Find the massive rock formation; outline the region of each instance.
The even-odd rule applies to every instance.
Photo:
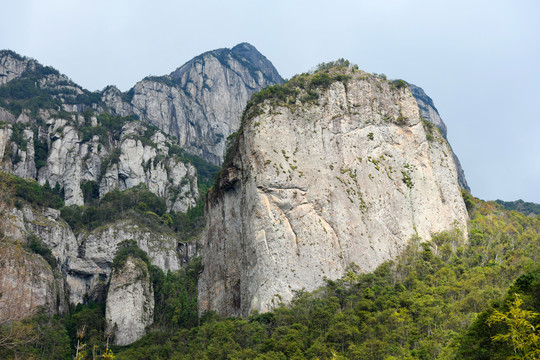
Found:
[[[10,50],[0,50],[0,86],[12,83],[8,89],[0,90],[2,97],[6,96],[8,99],[7,104],[11,111],[19,112],[21,108],[30,108],[34,110],[47,108],[62,109],[68,111],[82,111],[90,106],[96,110],[102,108],[99,94],[88,91],[76,84],[67,77],[51,67],[41,65],[37,60],[21,56]],[[32,98],[39,98],[33,102],[24,102]],[[4,120],[2,116],[0,110],[0,120]]]
[[[263,88],[283,81],[271,63],[250,44],[242,43],[230,49],[220,49],[204,53],[196,57],[166,76],[146,78],[139,82],[128,93],[122,94],[116,87],[108,87],[103,94],[103,100],[106,105],[122,116],[134,114],[169,134],[177,137],[181,146],[215,164],[221,164],[227,137],[238,129],[242,112],[251,95]]]
[[[122,346],[130,344],[144,336],[146,327],[153,323],[154,305],[154,294],[147,265],[139,258],[128,257],[124,264],[119,268],[113,271],[106,303],[106,318],[108,330],[107,332],[113,335],[113,344]]]
[[[112,262],[122,241],[134,239],[139,247],[147,253],[151,262],[165,272],[178,270],[197,253],[196,245],[192,243],[182,243],[175,233],[151,228],[132,219],[125,219],[103,225],[91,231],[82,231],[76,236],[68,225],[62,219],[58,210],[47,208],[40,208],[23,205],[21,209],[9,208],[0,214],[9,222],[9,227],[2,231],[12,243],[18,243],[19,248],[35,236],[50,251],[58,264],[54,270],[41,258],[34,254],[27,254],[21,250],[17,250],[19,260],[12,264],[8,262],[2,263],[15,278],[10,284],[22,289],[28,286],[25,294],[43,294],[34,304],[42,305],[46,303],[51,313],[64,313],[67,309],[66,300],[72,306],[89,301],[105,300],[107,285],[110,279]],[[29,274],[36,268],[43,269],[43,274],[38,276],[22,278],[17,266],[27,268],[24,273]],[[12,254],[14,250],[9,246],[10,242],[0,241],[0,252],[4,251]],[[30,281],[28,285],[18,282],[33,279],[48,279],[35,284]],[[56,280],[52,277],[53,270],[60,276]],[[0,260],[15,257],[11,255],[3,257],[0,256]],[[41,299],[52,299],[55,301],[46,301]]]
[[[435,125],[441,132],[445,140],[447,140],[447,129],[446,125],[440,116],[438,111],[435,107],[433,100],[425,93],[423,89],[413,84],[409,83],[409,87],[419,106],[421,116]],[[452,155],[458,172],[458,182],[461,188],[470,192],[470,189],[466,180],[464,171],[458,158],[449,144],[452,151]]]
[[[259,95],[251,108],[247,109],[242,128],[221,175],[219,186],[207,200],[207,229],[202,238],[202,258],[204,269],[199,281],[199,310],[216,310],[223,315],[248,315],[254,310],[267,311],[279,303],[289,301],[297,290],[313,290],[324,283],[325,278],[334,279],[341,276],[348,265],[354,262],[364,271],[370,271],[383,262],[395,257],[415,235],[427,240],[433,233],[457,228],[465,232],[468,215],[459,189],[456,168],[449,145],[431,123],[421,121],[418,105],[407,86],[387,81],[360,71],[343,68],[329,72],[295,78],[282,87]]]

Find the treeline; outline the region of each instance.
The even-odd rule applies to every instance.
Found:
[[[521,200],[507,202],[502,200],[496,200],[497,203],[501,205],[506,209],[511,211],[512,210],[518,211],[523,213],[529,215],[529,214],[540,215],[540,204],[530,202],[526,202],[520,199]]]
[[[540,312],[540,219],[504,209],[495,202],[484,202],[468,196],[467,201],[471,218],[467,241],[458,230],[435,235],[429,243],[413,238],[406,250],[395,261],[382,264],[373,273],[361,274],[353,263],[343,278],[327,281],[326,285],[313,293],[299,292],[292,303],[263,314],[254,314],[247,319],[224,318],[212,313],[196,314],[197,284],[200,263],[196,262],[179,273],[164,274],[157,268],[149,266],[156,297],[155,324],[141,340],[127,347],[112,347],[117,359],[378,359],[494,359],[518,356],[525,358],[540,349],[540,343],[532,341],[524,351],[504,339],[511,326],[503,321],[490,321],[493,314],[507,314],[512,310]],[[78,308],[68,319],[52,322],[50,338],[56,336],[60,345],[68,333],[73,351],[74,329],[95,321],[95,331],[89,331],[82,340],[87,343],[104,344],[103,323],[97,320],[104,317],[100,306]],[[58,345],[56,356],[43,346],[41,358],[65,359],[66,349]],[[540,318],[532,316],[526,318],[530,325],[537,326]],[[516,292],[524,302],[515,306]]]
[[[503,303],[506,292],[515,279],[520,277],[517,283],[523,282],[521,275],[537,268],[540,252],[540,220],[514,212],[507,212],[496,204],[474,200],[468,242],[457,232],[436,235],[431,242],[423,243],[413,239],[405,252],[394,262],[388,262],[380,266],[372,274],[360,274],[353,265],[343,279],[328,282],[326,286],[313,293],[300,292],[292,303],[265,314],[254,314],[248,319],[225,319],[213,314],[202,314],[199,326],[181,329],[173,333],[156,330],[126,349],[116,349],[118,359],[343,359],[486,359],[507,345],[490,340],[499,331],[507,331],[503,324],[495,328],[486,327],[477,335],[465,335],[478,314],[488,310],[491,304]],[[472,341],[485,357],[478,357],[478,352],[464,352]]]

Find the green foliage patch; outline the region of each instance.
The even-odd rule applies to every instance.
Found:
[[[147,254],[141,249],[140,249],[135,240],[131,239],[121,241],[118,245],[116,254],[113,260],[112,268],[119,269],[123,267],[129,257],[137,258],[141,260],[146,263],[148,268],[150,267],[150,261]]]
[[[59,187],[52,189],[46,184],[48,186],[42,186],[34,180],[28,180],[9,174],[1,173],[0,180],[4,185],[14,190],[15,197],[26,201],[32,205],[37,206],[42,206],[60,209],[64,204],[62,197],[61,192]],[[15,205],[20,205],[16,198],[15,200]]]
[[[142,184],[124,191],[114,190],[107,193],[99,202],[96,206],[79,207],[75,205],[61,208],[61,213],[62,217],[76,233],[84,229],[91,230],[108,223],[124,218],[129,215],[150,226],[158,226],[161,222],[160,217],[166,213],[166,206],[165,201],[150,191]],[[87,191],[93,191],[91,184],[90,184]]]
[[[173,358],[178,359],[202,358],[285,359],[435,359],[482,358],[478,357],[463,357],[459,352],[461,337],[473,323],[476,315],[486,310],[491,302],[500,300],[515,278],[526,271],[540,259],[540,221],[516,212],[508,213],[494,203],[486,203],[473,198],[469,242],[464,241],[459,231],[439,234],[426,244],[413,239],[403,254],[394,262],[387,262],[377,268],[373,273],[361,274],[353,264],[342,279],[328,281],[326,286],[313,293],[299,292],[292,303],[265,314],[254,314],[248,319],[225,319],[213,314],[203,314],[197,327],[181,329],[173,333],[167,332],[153,333],[117,354],[119,359]],[[518,279],[517,284],[538,283],[534,278],[527,277]],[[497,348],[483,348],[487,358]],[[531,295],[529,299],[539,299],[539,295]],[[494,328],[487,328],[494,334]]]
[[[506,209],[510,211],[515,210],[523,213],[527,215],[531,214],[540,215],[540,204],[530,202],[526,202],[520,199],[521,200],[511,201],[496,200],[497,203],[501,205]]]
[[[113,348],[119,359],[316,359],[491,359],[508,358],[513,348],[492,339],[495,334],[507,332],[504,322],[488,326],[487,321],[495,308],[504,313],[508,308],[508,300],[511,293],[518,293],[524,301],[524,308],[540,312],[540,271],[537,264],[540,259],[540,220],[517,212],[508,212],[494,202],[484,202],[471,198],[469,240],[465,241],[459,231],[437,234],[427,244],[413,238],[405,251],[394,261],[384,263],[371,273],[360,273],[353,263],[342,279],[327,280],[327,285],[312,293],[299,291],[291,304],[281,306],[268,313],[254,314],[247,319],[222,318],[212,313],[196,314],[196,280],[201,269],[197,261],[181,272],[165,274],[151,265],[150,272],[155,291],[156,307],[154,326],[145,337],[130,346]],[[73,329],[86,322],[98,321],[87,329],[100,329],[99,315],[88,310],[90,315],[68,329],[73,338]],[[55,328],[50,336],[62,334],[64,330]],[[531,323],[536,326],[538,319]]]
[[[53,270],[56,268],[57,264],[56,258],[53,255],[51,250],[44,244],[42,242],[38,236],[34,234],[29,234],[26,239],[29,250],[43,257],[49,264]]]

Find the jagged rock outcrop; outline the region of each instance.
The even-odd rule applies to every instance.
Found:
[[[14,79],[19,77],[26,71],[30,68],[31,70],[33,66],[32,60],[23,57],[11,51],[7,50],[2,50],[0,53],[0,85],[6,84],[8,82]]]
[[[0,50],[0,86],[13,82],[18,83],[13,87],[16,89],[14,98],[11,98],[12,92],[7,92],[8,97],[7,102],[8,106],[14,99],[18,102],[30,99],[32,97],[40,97],[38,103],[40,108],[83,112],[86,108],[102,109],[99,95],[84,89],[72,81],[65,75],[60,73],[55,69],[51,67],[41,65],[38,61],[15,53],[9,50]],[[17,105],[13,109],[16,111],[20,111]],[[35,105],[30,105],[29,108],[35,108]],[[2,117],[0,113],[0,121]]]
[[[208,52],[198,56],[166,76],[146,78],[139,82],[128,93],[122,94],[116,87],[109,87],[104,91],[102,99],[107,106],[122,116],[134,114],[167,133],[177,137],[180,145],[193,153],[201,156],[211,163],[220,164],[222,160],[227,137],[238,129],[240,116],[251,95],[267,86],[282,82],[283,80],[271,63],[250,44],[242,43],[230,49],[220,49]]]
[[[153,323],[154,305],[154,294],[151,282],[148,268],[145,262],[138,258],[128,257],[124,264],[120,267],[114,270],[112,276],[106,302],[106,319],[108,328],[107,332],[113,335],[113,344],[122,346],[130,344],[144,336],[146,328]]]
[[[68,258],[66,280],[69,292],[69,302],[73,304],[82,303],[87,299],[96,299],[103,298],[106,285],[110,278],[111,266],[119,245],[126,240],[135,240],[139,248],[146,252],[152,264],[157,266],[165,272],[178,270],[196,254],[196,245],[192,243],[186,244],[180,243],[177,237],[172,234],[165,234],[139,225],[134,221],[128,219],[106,225],[89,232],[82,232],[78,237],[79,246],[77,250],[77,256]],[[188,247],[187,255],[178,249]]]
[[[196,243],[182,243],[174,233],[163,233],[147,227],[129,218],[104,225],[91,231],[83,231],[76,237],[67,223],[63,221],[58,210],[47,208],[39,209],[24,205],[21,209],[11,208],[3,215],[10,225],[3,230],[7,237],[22,245],[26,243],[30,237],[34,236],[51,251],[57,262],[57,271],[61,278],[56,279],[55,286],[46,288],[54,291],[46,294],[45,299],[54,298],[55,302],[50,305],[59,313],[67,311],[67,304],[76,305],[90,300],[97,301],[105,299],[107,285],[110,279],[112,264],[120,243],[134,238],[139,248],[147,253],[151,262],[165,272],[178,270],[197,254]],[[35,290],[34,292],[41,293],[46,290]],[[39,288],[38,286],[28,285],[32,288]]]
[[[425,93],[423,89],[413,84],[408,83],[409,87],[419,106],[421,116],[435,125],[441,132],[445,140],[447,140],[447,129],[446,125],[440,116],[438,111],[435,107],[433,100]],[[461,188],[469,192],[471,192],[466,180],[464,171],[458,158],[449,144],[452,151],[452,155],[458,172],[458,181]]]
[[[35,178],[42,185],[49,183],[52,188],[57,184],[64,190],[65,205],[84,205],[84,195],[80,185],[91,180],[98,185],[100,198],[114,189],[125,190],[143,184],[151,191],[166,200],[168,209],[184,212],[195,205],[198,199],[197,173],[194,166],[174,154],[170,153],[171,142],[161,131],[148,132],[146,125],[138,121],[124,121],[116,138],[100,125],[95,117],[88,120],[74,114],[72,119],[55,118],[47,114],[42,114],[46,119],[43,124],[32,119],[28,124],[6,124],[0,130],[0,150],[2,170],[24,178]],[[40,151],[40,159],[36,159],[36,151]]]
[[[370,271],[383,262],[396,256],[414,235],[427,240],[434,233],[457,228],[465,233],[468,216],[458,185],[457,174],[450,147],[441,134],[430,123],[421,121],[417,103],[408,88],[356,70],[342,69],[308,76],[303,75],[293,79],[280,90],[265,93],[269,98],[247,109],[244,123],[227,165],[222,172],[218,189],[207,198],[207,229],[202,237],[201,252],[204,269],[199,280],[199,311],[213,310],[228,316],[247,315],[254,311],[267,311],[277,304],[291,300],[295,291],[303,289],[311,291],[324,283],[324,278],[334,279],[341,276],[349,264],[354,262],[364,271]]]

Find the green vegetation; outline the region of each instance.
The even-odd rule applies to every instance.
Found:
[[[197,171],[198,189],[203,198],[206,193],[211,186],[214,180],[215,175],[217,174],[220,168],[219,167],[208,162],[202,158],[198,156],[189,153],[180,147],[176,145],[172,144],[167,144],[169,147],[169,156],[175,156],[185,163],[190,163],[195,167]]]
[[[60,74],[56,69],[47,66],[43,66],[33,60],[29,60],[34,62],[31,70],[27,70],[21,74],[21,76],[12,80],[0,87],[0,105],[10,111],[17,117],[25,109],[29,110],[35,117],[40,109],[44,109],[61,110],[62,103],[69,104],[81,104],[89,107],[95,104],[101,104],[101,94],[98,92],[91,92],[80,88],[75,84],[68,80],[59,80]],[[57,77],[54,81],[42,85],[44,79],[52,77],[51,76]],[[24,58],[10,51],[10,55],[21,61],[25,59]],[[79,92],[73,88],[79,88]]]
[[[50,91],[40,87],[39,80],[50,75],[59,75],[58,71],[50,67],[46,67],[36,64],[35,69],[24,72],[20,78],[14,79],[0,87],[0,106],[4,107],[17,116],[25,109],[30,110],[32,114],[36,115],[39,109],[59,109],[61,105],[61,101],[53,97]]]
[[[274,106],[280,105],[287,106],[291,104],[295,104],[298,99],[303,102],[308,102],[318,99],[321,90],[325,90],[333,83],[339,81],[346,85],[351,76],[347,73],[353,69],[357,69],[357,65],[351,65],[347,60],[341,59],[334,62],[319,64],[314,73],[305,73],[295,76],[283,84],[276,85],[267,87],[257,93],[253,94],[245,109],[242,121],[243,122],[261,113],[260,105],[267,101]]]
[[[407,82],[401,79],[399,79],[391,81],[391,84],[398,89],[407,88],[408,88],[408,86]]]
[[[478,315],[476,319],[466,332],[456,340],[457,347],[455,359],[463,359],[495,360],[502,359],[540,359],[540,339],[539,335],[540,315],[540,267],[530,272],[520,276],[510,288],[504,298],[494,301],[488,308]]]
[[[0,173],[0,182],[9,188],[13,189],[13,195],[17,197],[14,200],[15,206],[19,207],[23,204],[18,199],[24,200],[35,206],[44,206],[59,209],[64,205],[60,188],[58,186],[52,189],[46,184],[42,186],[34,180],[26,180],[13,175],[11,175],[4,173]]]
[[[422,122],[425,130],[426,132],[426,139],[430,142],[432,142],[434,139],[434,132],[439,130],[433,123],[421,117]]]
[[[527,215],[532,214],[536,215],[540,215],[540,204],[529,202],[525,202],[521,200],[513,201],[509,202],[500,200],[496,200],[497,203],[501,205],[506,209],[510,211],[515,210],[523,213]]]
[[[66,330],[63,319],[56,316],[52,317],[44,313],[40,313],[33,318],[28,320],[15,322],[9,325],[0,325],[0,339],[15,339],[12,342],[0,344],[0,358],[8,360],[15,359],[38,359],[65,360],[72,359],[70,348],[70,339]]]
[[[107,113],[102,113],[97,116],[97,126],[92,126],[90,123],[90,119],[93,114],[91,111],[85,113],[85,120],[86,122],[85,126],[80,129],[82,142],[87,142],[97,135],[100,139],[102,143],[106,143],[110,140],[120,141],[123,126],[128,122],[134,121],[134,118],[130,116],[125,117],[117,116],[113,116]]]
[[[162,223],[161,218],[166,212],[166,205],[164,200],[148,190],[143,184],[124,191],[114,190],[109,192],[94,206],[72,206],[60,208],[62,217],[76,233],[84,229],[91,230],[99,226],[119,220],[128,216],[134,218],[138,221],[151,227],[158,227]],[[91,184],[84,187],[92,189]],[[85,196],[89,193],[87,189]]]
[[[52,269],[56,269],[57,262],[51,251],[47,246],[43,244],[38,236],[34,234],[28,235],[26,240],[28,249],[32,252],[37,254],[44,258],[48,262]]]
[[[196,311],[197,277],[201,269],[198,260],[181,272],[164,274],[154,266],[149,267],[156,298],[155,324],[144,338],[129,347],[112,347],[118,359],[192,359],[196,358],[289,359],[501,359],[516,356],[529,359],[538,349],[535,332],[520,328],[515,330],[526,335],[524,345],[519,345],[507,336],[513,330],[510,314],[515,313],[536,328],[540,319],[531,315],[540,311],[540,270],[537,265],[540,258],[540,219],[517,212],[508,212],[495,202],[483,202],[468,196],[468,207],[471,218],[468,240],[464,240],[459,231],[438,234],[425,244],[413,238],[408,247],[395,261],[382,264],[373,273],[361,274],[353,263],[342,279],[328,280],[326,285],[313,293],[298,292],[293,302],[264,314],[254,314],[247,319],[222,318],[212,313],[198,315]],[[74,353],[77,330],[87,323],[86,332],[81,341],[97,346],[97,354],[103,354],[105,341],[102,304],[78,308],[63,321],[50,320],[47,336],[56,338],[55,347],[40,345],[45,359],[67,358],[66,352]],[[128,255],[135,255],[147,260],[146,255],[132,241],[123,246],[115,262]],[[32,346],[26,347],[25,352],[38,351]],[[71,339],[71,346],[64,340],[68,333]],[[523,303],[517,303],[514,294],[518,294]],[[8,358],[11,350],[1,350]],[[92,357],[87,347],[87,359]]]
[[[213,314],[203,314],[197,327],[193,322],[175,331],[157,329],[130,347],[114,349],[119,359],[179,359],[206,358],[227,359],[232,358],[255,359],[333,359],[493,359],[494,354],[509,355],[501,350],[509,346],[490,338],[499,332],[505,334],[504,324],[485,325],[484,331],[469,333],[478,327],[476,319],[488,319],[489,304],[505,303],[506,299],[501,299],[515,278],[536,266],[540,256],[540,220],[504,210],[494,203],[487,203],[473,199],[469,242],[464,241],[459,231],[439,234],[429,243],[420,243],[416,238],[396,261],[383,264],[370,274],[359,274],[354,264],[342,279],[327,282],[326,286],[313,293],[299,292],[292,304],[280,307],[269,313],[252,315],[249,319],[225,319]],[[540,290],[535,286],[533,290],[519,291],[526,305],[535,300],[538,307]],[[514,283],[522,289],[527,284],[540,284],[540,269],[532,276],[521,277]],[[484,358],[466,354],[461,350],[474,348],[484,352]],[[483,348],[483,342],[477,336],[482,335],[491,347]],[[503,314],[508,309],[498,307]]]
[[[173,87],[177,85],[178,85],[171,77],[167,75],[161,76],[154,76],[150,75],[152,76],[148,76],[143,79],[145,81],[151,81],[161,83],[168,86]]]
[[[113,260],[112,268],[116,269],[120,269],[125,263],[129,257],[137,258],[140,259],[147,264],[148,267],[150,267],[150,261],[147,254],[143,250],[139,248],[135,240],[131,239],[122,241],[118,245],[117,252]]]

